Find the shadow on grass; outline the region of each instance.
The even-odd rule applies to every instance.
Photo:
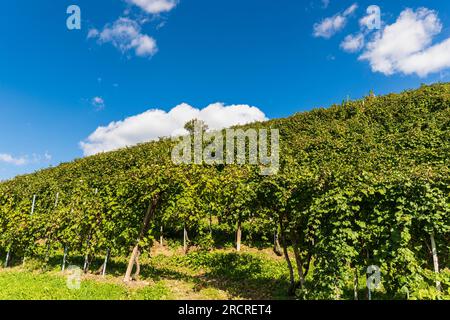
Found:
[[[157,281],[165,279],[170,280],[180,280],[194,285],[194,292],[209,288],[219,289],[227,293],[231,296],[246,299],[288,299],[287,290],[289,283],[287,276],[287,270],[283,264],[275,264],[250,254],[199,251],[183,256],[142,258],[140,280],[150,279]],[[45,261],[44,257],[27,258],[26,268],[34,270],[39,269],[43,271],[58,271],[62,269],[63,253],[51,256]],[[123,276],[127,267],[127,259],[123,257],[113,258],[108,261],[107,270],[108,276],[119,277]],[[85,257],[80,255],[69,255],[66,259],[66,269],[70,264],[83,268]],[[89,272],[94,274],[101,269],[104,259],[99,256],[92,259],[89,268]],[[13,256],[9,266],[13,267],[22,266],[23,258]]]
[[[284,265],[272,265],[260,258],[249,254],[225,253],[194,252],[186,256],[176,258],[178,263],[191,268],[204,270],[202,274],[197,276],[190,276],[176,272],[169,271],[169,274],[165,273],[164,277],[173,277],[177,279],[195,282],[194,290],[198,291],[211,287],[219,289],[226,292],[235,297],[239,297],[245,299],[288,299],[286,294],[289,283],[287,279],[287,269],[284,271]]]

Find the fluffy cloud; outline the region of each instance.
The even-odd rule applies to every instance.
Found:
[[[46,151],[43,157],[46,162],[47,160],[47,162],[52,160],[52,155],[47,152]]]
[[[416,74],[422,77],[426,76],[431,73],[440,71],[446,68],[450,67],[450,38],[438,44],[432,45],[434,37],[442,31],[442,25],[436,12],[425,8],[420,8],[415,11],[411,9],[405,9],[400,15],[394,24],[385,26],[384,29],[376,33],[373,38],[367,45],[364,52],[358,59],[369,62],[373,71],[382,73],[386,75],[391,75],[396,73],[411,74]]]
[[[356,52],[361,50],[364,46],[365,36],[361,33],[359,33],[355,35],[350,35],[346,36],[342,43],[340,45],[343,50],[347,52]]]
[[[343,13],[339,13],[331,17],[325,18],[319,23],[314,24],[313,31],[313,35],[316,37],[322,37],[327,39],[331,37],[338,32],[344,28],[347,22],[348,16],[355,12],[358,7],[356,3],[347,8]]]
[[[92,97],[91,102],[92,106],[96,109],[95,110],[99,111],[105,108],[105,103],[103,98],[98,96],[93,98]]]
[[[431,73],[439,72],[447,68],[450,68],[450,39],[448,39],[438,44],[428,48],[428,49],[405,58],[404,60],[400,62],[399,67],[402,72],[406,74],[416,74],[420,76],[420,77],[424,77]]]
[[[130,0],[128,1],[139,7],[146,12],[152,14],[158,14],[164,12],[168,12],[175,8],[178,2],[177,0]]]
[[[88,30],[88,38],[96,38],[100,44],[110,43],[123,53],[133,50],[137,56],[144,57],[152,57],[158,50],[156,42],[153,38],[141,33],[141,26],[135,21],[131,19],[121,17],[112,24],[107,24],[102,31],[95,29]]]
[[[357,9],[358,7],[359,6],[355,3],[350,6],[350,7],[345,10],[343,15],[346,16],[353,14]]]
[[[106,151],[114,150],[122,147],[134,145],[138,143],[154,140],[160,137],[181,135],[187,133],[183,128],[186,122],[195,118],[201,120],[205,121],[210,129],[215,130],[224,128],[239,124],[243,124],[267,120],[263,112],[257,108],[246,105],[234,105],[226,106],[221,103],[212,104],[203,109],[198,109],[184,103],[177,106],[168,112],[156,109],[149,110],[143,113],[125,119],[121,121],[113,122],[106,126],[97,128],[85,141],[80,142],[80,146],[86,156]]]
[[[9,154],[0,153],[0,162],[1,162],[18,166],[26,165],[27,161],[25,157],[15,157]]]
[[[38,163],[47,162],[51,161],[52,157],[48,152],[44,152],[46,153],[44,155],[32,154],[30,160],[30,156],[27,156],[15,157],[10,154],[2,153],[0,153],[0,163],[2,162],[8,164],[18,166],[23,166],[32,163]]]

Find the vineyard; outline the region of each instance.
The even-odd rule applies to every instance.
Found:
[[[143,254],[149,252],[158,243],[164,246],[168,241],[178,241],[187,257],[202,253],[208,260],[208,252],[233,242],[236,253],[243,247],[270,248],[285,261],[286,293],[301,299],[341,299],[350,296],[356,299],[366,299],[366,293],[358,287],[370,265],[380,267],[381,287],[385,299],[450,299],[450,84],[434,84],[398,94],[377,97],[371,94],[363,99],[297,114],[291,117],[239,127],[274,129],[280,129],[280,172],[275,176],[261,176],[258,165],[174,165],[170,158],[175,142],[168,138],[161,138],[157,141],[81,159],[0,183],[0,254],[4,268],[31,258],[47,262],[61,255],[61,266],[65,269],[67,257],[82,256],[84,272],[108,274],[108,263],[115,257],[123,257],[127,261],[122,271],[123,280],[128,283],[139,278]],[[92,264],[97,258],[102,260],[101,266]]]

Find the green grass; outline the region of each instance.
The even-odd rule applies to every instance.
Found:
[[[177,300],[192,299],[212,300],[217,299],[286,299],[286,289],[288,285],[287,268],[283,259],[275,256],[269,251],[259,251],[255,249],[248,249],[241,253],[237,253],[232,250],[196,251],[184,256],[179,249],[167,248],[153,252],[151,257],[145,254],[141,258],[141,274],[138,281],[126,286],[122,281],[127,262],[125,257],[112,258],[108,267],[108,274],[106,278],[91,274],[82,276],[80,290],[70,290],[67,285],[67,278],[69,274],[60,272],[59,262],[61,257],[54,257],[54,262],[46,265],[41,261],[29,258],[25,266],[17,262],[12,268],[0,269],[0,300],[152,300],[173,299]],[[75,257],[70,258],[72,264],[79,265],[82,261],[82,257]],[[99,267],[94,264],[91,271]]]
[[[260,249],[244,247],[242,252],[238,253],[233,249],[227,249],[208,251],[194,250],[186,255],[182,255],[182,250],[178,245],[173,248],[155,246],[151,251],[151,256],[144,252],[141,257],[141,272],[139,280],[125,286],[122,280],[127,264],[127,257],[112,257],[108,266],[106,278],[91,273],[82,276],[79,290],[68,289],[67,282],[70,272],[63,273],[60,271],[61,255],[55,255],[47,264],[36,258],[29,258],[24,266],[18,257],[12,262],[12,268],[4,269],[0,267],[0,300],[176,300],[190,300],[243,299],[256,300],[279,299],[293,299],[286,294],[289,286],[288,269],[283,257],[276,256],[270,248]],[[410,299],[448,299],[450,292],[439,294],[433,290],[433,273],[431,273],[429,282],[412,294]],[[353,280],[351,276],[341,299],[353,300]],[[365,276],[360,276],[359,299],[366,299]],[[70,265],[83,265],[84,256],[69,256]],[[450,282],[450,272],[446,269],[442,273],[441,282],[448,289]],[[389,299],[382,287],[373,293],[372,299]],[[99,255],[91,267],[91,272],[96,272],[103,260]],[[310,276],[314,266],[313,264],[306,280],[311,285],[313,284]],[[399,296],[398,300],[406,297]]]
[[[205,279],[209,280],[207,283],[227,291],[236,296],[246,299],[286,299],[286,291],[289,286],[287,268],[286,263],[282,260],[268,259],[264,254],[225,252],[194,252],[186,256],[176,257],[176,262],[191,269],[203,271]]]
[[[67,285],[67,278],[60,274],[31,272],[18,270],[0,271],[0,300],[127,300],[131,299],[148,300],[157,300],[170,298],[168,289],[161,283],[157,283],[152,286],[146,287],[142,289],[129,289],[123,285],[93,280],[82,280],[80,286],[80,290],[69,289]]]

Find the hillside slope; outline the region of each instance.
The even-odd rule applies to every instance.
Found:
[[[151,246],[153,240],[163,236],[175,238],[187,233],[191,244],[207,249],[226,241],[233,241],[235,230],[239,249],[241,233],[248,244],[270,243],[275,234],[275,245],[288,262],[291,285],[290,291],[307,298],[338,298],[350,287],[354,277],[362,277],[370,264],[379,266],[383,275],[383,286],[389,297],[402,296],[405,287],[413,294],[437,297],[449,288],[450,238],[449,164],[450,144],[450,84],[436,84],[401,93],[378,97],[370,96],[360,100],[297,114],[292,117],[248,125],[241,128],[271,128],[280,130],[280,170],[277,175],[261,177],[258,165],[174,165],[170,159],[174,141],[166,139],[81,159],[29,175],[22,176],[0,184],[0,250],[20,256],[48,256],[65,246],[72,253],[90,257],[107,251],[114,255],[127,255],[134,246],[134,256]],[[437,266],[431,250],[436,243],[439,257]],[[441,283],[438,291],[433,289],[438,278]],[[294,256],[288,255],[288,247],[292,247]],[[436,268],[444,270],[438,274],[431,272]],[[30,214],[34,195],[34,211]]]

